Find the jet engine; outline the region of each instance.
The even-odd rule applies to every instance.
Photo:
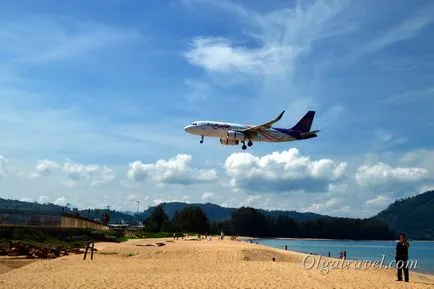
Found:
[[[243,141],[245,140],[245,135],[241,132],[229,130],[227,133],[227,138],[232,140]]]
[[[225,138],[220,138],[220,143],[223,145],[237,145],[240,143],[238,142],[240,141],[231,139]]]

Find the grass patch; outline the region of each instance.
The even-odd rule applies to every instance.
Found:
[[[92,239],[96,242],[102,241],[123,242],[128,240],[123,232],[115,231],[97,231],[88,229],[76,228],[46,228],[40,227],[36,228],[30,227],[8,227],[0,229],[0,244],[4,243],[10,240],[15,241],[19,241],[24,245],[29,245],[39,247],[44,247],[48,245],[51,247],[62,247],[83,248],[88,240]]]
[[[167,232],[152,232],[137,231],[134,235],[135,238],[145,239],[148,238],[173,238],[173,233]],[[180,233],[176,234],[179,238],[184,237],[184,234]]]

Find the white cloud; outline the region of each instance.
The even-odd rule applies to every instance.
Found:
[[[37,202],[41,204],[44,204],[49,203],[50,200],[49,197],[45,196],[41,196],[39,197]]]
[[[220,37],[199,37],[193,40],[192,47],[185,55],[188,61],[194,65],[203,67],[210,71],[223,72],[241,72],[251,74],[277,74],[285,72],[286,66],[279,62],[280,57],[294,58],[299,52],[296,48],[289,47],[285,48],[277,46],[272,46],[255,49],[251,49],[234,45],[230,40]]]
[[[8,172],[9,161],[4,156],[0,155],[0,177],[1,177],[5,176]]]
[[[189,196],[184,196],[180,198],[172,197],[173,196],[169,196],[165,198],[157,198],[152,201],[153,205],[156,206],[162,203],[176,202],[180,202],[191,203],[190,199],[189,201]]]
[[[87,165],[75,163],[67,159],[63,166],[63,171],[68,175],[67,185],[73,185],[79,184],[82,180],[87,181],[93,186],[105,183],[111,181],[115,176],[115,172],[111,169],[105,166],[98,165],[94,164]]]
[[[30,178],[36,178],[44,176],[47,177],[51,175],[55,172],[62,174],[66,174],[66,180],[61,183],[68,187],[75,187],[81,185],[87,185],[94,186],[106,183],[114,179],[115,178],[115,174],[114,170],[105,166],[94,164],[89,164],[89,165],[77,163],[67,159],[62,165],[54,161],[45,159],[43,160],[38,160],[34,171],[30,173]]]
[[[324,202],[318,203],[312,203],[306,210],[308,211],[320,213],[321,212],[328,211],[338,203],[338,199],[334,198]]]
[[[427,169],[431,171],[429,172],[434,172],[434,150],[424,149],[416,149],[405,153],[401,156],[400,161],[403,165],[409,166],[410,165],[415,166],[419,166]]]
[[[311,69],[315,70],[321,63],[321,57],[313,63],[307,58],[319,42],[335,36],[350,33],[358,27],[353,24],[351,13],[347,13],[349,0],[303,2],[297,1],[293,4],[288,4],[286,8],[270,11],[255,11],[234,2],[227,1],[201,0],[182,1],[194,11],[203,16],[204,10],[214,11],[208,17],[224,17],[236,23],[230,37],[226,35],[198,35],[190,40],[190,45],[183,54],[186,60],[192,65],[203,69],[207,77],[220,86],[227,87],[245,84],[249,100],[250,111],[255,115],[265,117],[263,107],[268,107],[267,111],[285,109],[288,115],[296,114],[307,109],[317,109],[320,102],[316,95],[310,90],[303,90],[292,81],[296,73]],[[341,108],[337,107],[329,113],[330,122],[338,118],[341,113]],[[316,81],[316,76],[309,75],[309,85]]]
[[[52,173],[52,171],[61,167],[60,165],[53,161],[51,161],[46,159],[44,160],[38,160],[35,170],[36,172],[36,176],[46,176]]]
[[[380,195],[372,199],[366,201],[365,203],[368,205],[376,207],[384,207],[388,205],[392,202],[392,199],[388,196],[386,196]]]
[[[348,183],[343,182],[341,183],[329,183],[328,187],[328,191],[332,193],[339,194],[345,194],[348,190],[349,186]]]
[[[256,157],[249,153],[234,153],[226,159],[225,166],[226,173],[231,177],[231,183],[234,188],[242,188],[253,191],[274,192],[286,192],[302,190],[308,192],[322,192],[327,191],[328,185],[343,178],[347,163],[337,163],[329,159],[311,160],[310,157],[301,156],[297,149],[293,148],[286,151],[269,154],[262,157]]]
[[[204,192],[206,193],[202,194],[201,199],[204,202],[208,202],[212,201],[215,197],[215,194],[210,192]]]
[[[168,160],[161,159],[154,163],[149,163],[145,164],[140,161],[135,161],[129,164],[129,168],[127,175],[130,180],[136,182],[140,182],[149,178],[158,183],[159,184],[174,184],[189,185],[194,183],[209,182],[217,180],[217,174],[215,169],[201,169],[191,168],[190,165],[192,159],[192,155],[179,154]]]
[[[398,167],[394,168],[389,165],[382,162],[380,162],[374,165],[363,165],[359,167],[356,173],[355,178],[357,182],[360,186],[381,186],[397,184],[410,183],[416,183],[429,178],[430,176],[428,169],[413,167]]]
[[[265,209],[270,209],[270,203],[273,201],[268,197],[267,197],[260,195],[249,195],[243,202],[243,206],[247,206],[256,208]]]
[[[68,204],[68,199],[67,201],[66,197],[62,196],[62,197],[57,198],[54,203],[56,205],[63,206],[67,206]]]
[[[307,52],[312,44],[317,40],[338,34],[348,32],[350,25],[342,26],[336,18],[345,7],[345,1],[334,1],[326,3],[325,1],[317,1],[312,4],[306,5],[299,3],[292,9],[288,8],[265,13],[260,13],[247,9],[240,5],[226,1],[186,1],[187,4],[205,4],[233,14],[245,26],[243,32],[251,41],[256,41],[256,45],[249,45],[239,42],[235,42],[223,37],[198,37],[193,40],[190,50],[183,55],[191,64],[202,67],[210,71],[221,72],[239,72],[251,74],[265,74],[278,75],[293,71],[295,67],[295,61],[303,52]]]

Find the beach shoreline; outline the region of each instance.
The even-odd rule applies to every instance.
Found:
[[[227,235],[223,241],[216,237],[211,240],[174,240],[170,238],[148,239],[136,239],[121,243],[95,243],[97,250],[93,260],[83,260],[83,255],[72,255],[50,260],[39,260],[2,274],[0,280],[0,288],[22,289],[49,288],[55,283],[57,288],[92,288],[97,289],[112,288],[200,288],[288,288],[289,283],[291,288],[404,288],[404,282],[396,282],[396,272],[390,269],[375,269],[357,270],[353,268],[343,269],[333,269],[323,275],[317,267],[307,270],[300,265],[307,254],[241,241],[252,238],[242,237],[233,242]],[[434,284],[434,276],[410,272],[410,282],[413,288],[432,288]],[[325,257],[323,259],[332,261],[337,259]],[[153,246],[157,243],[164,243],[164,246]]]
[[[335,254],[330,257],[328,257],[327,254],[320,254],[307,251],[295,251],[290,249],[293,248],[289,245],[287,249],[284,249],[286,244],[282,244],[281,246],[275,246],[267,244],[264,244],[258,240],[273,240],[286,241],[284,240],[293,241],[330,241],[343,242],[341,241],[348,242],[371,242],[369,241],[376,242],[374,241],[382,242],[386,241],[392,243],[399,242],[399,240],[358,240],[336,239],[327,239],[305,238],[253,238],[249,239],[248,237],[244,237],[243,241],[247,241],[252,240],[253,243],[259,244],[273,248],[281,250],[285,250],[305,254],[310,254],[319,256],[320,255],[324,257],[339,259]],[[425,274],[434,277],[434,268],[430,268],[427,270],[420,270],[422,269],[414,270],[409,271],[420,274]],[[360,261],[361,259],[346,258],[346,260],[350,260],[354,262]],[[365,259],[368,260],[369,258]]]

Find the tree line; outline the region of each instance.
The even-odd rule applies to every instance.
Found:
[[[218,234],[222,231],[228,235],[237,235],[266,238],[266,237],[311,238],[345,239],[360,240],[389,240],[395,238],[394,234],[383,221],[370,218],[365,219],[332,217],[322,218],[316,220],[302,221],[298,222],[291,218],[283,214],[275,216],[267,216],[256,209],[248,207],[242,207],[233,212],[229,220],[221,221],[211,221],[199,206],[188,207],[176,212],[171,219],[165,212],[163,206],[159,204],[143,223],[147,232],[186,232],[204,234]]]

